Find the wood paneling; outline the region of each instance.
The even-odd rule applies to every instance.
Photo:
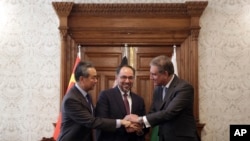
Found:
[[[98,77],[98,83],[94,90],[89,93],[92,93],[93,99],[93,103],[96,103],[96,101],[98,97],[99,92],[105,89],[110,88],[113,86],[115,78],[115,71],[117,67],[118,65],[119,67],[122,57],[122,51],[123,51],[121,47],[114,46],[110,47],[106,46],[102,47],[98,46],[93,46],[87,47],[87,46],[83,48],[81,52],[82,56],[82,60],[86,60],[90,61],[94,64],[97,71]]]

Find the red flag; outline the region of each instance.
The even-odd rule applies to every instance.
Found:
[[[68,90],[74,85],[75,81],[74,72],[77,65],[80,61],[80,59],[78,55],[77,58],[76,58],[74,66],[70,79],[66,93],[67,93]],[[62,118],[61,112],[60,111],[58,118],[54,132],[53,137],[56,141],[60,133],[61,122]]]

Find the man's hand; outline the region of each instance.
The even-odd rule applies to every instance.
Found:
[[[132,114],[128,115],[126,115],[124,119],[125,120],[131,121],[132,122],[139,123],[139,119],[138,115]]]
[[[132,132],[136,132],[138,135],[142,135],[143,133],[143,129],[142,131],[143,127],[141,123],[140,123],[138,115],[132,114],[125,116],[124,119],[125,120],[131,121],[131,123],[129,127],[126,127],[126,131],[130,133]]]
[[[126,131],[129,133],[134,132],[141,132],[142,131],[142,127],[143,127],[141,124],[137,123],[131,123],[129,127],[126,127]]]
[[[125,126],[126,128],[130,126],[131,125],[131,121],[126,120],[122,119],[121,121],[121,125]]]

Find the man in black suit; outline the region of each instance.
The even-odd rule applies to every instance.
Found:
[[[131,123],[124,120],[118,119],[114,119],[98,118],[94,117],[94,108],[92,104],[91,96],[87,92],[93,89],[97,82],[97,74],[96,70],[92,64],[88,62],[80,62],[77,66],[74,73],[76,82],[74,86],[70,89],[64,97],[62,103],[62,120],[59,138],[58,137],[58,141],[93,141],[92,128],[101,129],[109,131],[114,131],[122,125],[128,127]]]
[[[152,79],[155,86],[156,86],[154,92],[153,100],[150,112],[147,115],[138,117],[137,115],[131,115],[126,117],[126,119],[136,122],[143,123],[147,127],[153,127],[159,124],[159,131],[158,133],[159,137],[159,141],[198,141],[199,139],[196,128],[195,119],[193,113],[194,89],[192,85],[185,81],[177,77],[174,73],[174,68],[170,58],[166,56],[161,55],[153,59],[150,63],[150,79]]]
[[[130,113],[139,115],[141,116],[145,114],[145,107],[144,100],[139,96],[131,91],[131,89],[133,85],[134,80],[135,70],[134,68],[130,66],[125,64],[118,67],[116,73],[116,81],[117,85],[113,88],[102,91],[99,96],[96,107],[96,116],[98,117],[115,119],[119,119],[123,118]],[[121,128],[117,128],[115,132],[110,132],[101,130],[97,130],[97,141],[144,141],[145,139],[145,135],[148,131],[148,129],[142,130],[143,129],[137,130],[133,130],[135,129],[129,128],[125,129],[124,127]],[[122,96],[126,93],[129,105],[127,111],[126,110],[126,105],[123,101],[127,98]]]

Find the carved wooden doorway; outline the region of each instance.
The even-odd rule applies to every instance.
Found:
[[[189,81],[194,87],[195,94],[194,105],[194,114],[197,121],[197,126],[200,132],[204,125],[199,123],[199,110],[198,67],[198,40],[200,28],[199,21],[201,15],[208,3],[207,1],[188,1],[184,3],[169,3],[125,4],[90,4],[67,2],[54,2],[52,3],[60,21],[59,29],[61,34],[61,100],[65,93],[77,53],[77,47],[80,43],[84,48],[84,59],[92,61],[96,65],[99,72],[100,81],[97,87],[93,92],[97,97],[97,93],[102,89],[109,87],[113,84],[114,76],[114,70],[121,61],[122,53],[121,47],[126,43],[132,47],[136,47],[137,51],[134,55],[134,59],[135,67],[138,72],[134,88],[136,92],[146,98],[146,104],[150,106],[150,96],[144,96],[152,91],[152,85],[150,86],[148,63],[151,58],[158,55],[158,50],[162,54],[166,52],[167,55],[172,54],[173,44],[177,45],[177,60],[179,77]],[[149,85],[147,92],[142,88]],[[100,53],[102,47],[106,48]],[[105,57],[106,61],[101,60]]]

